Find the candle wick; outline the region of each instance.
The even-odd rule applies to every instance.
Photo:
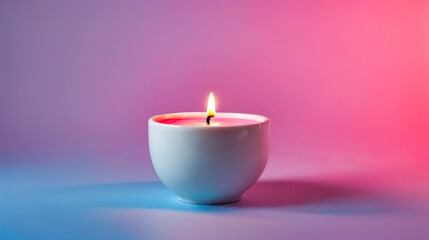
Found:
[[[206,121],[207,125],[210,125],[210,120],[211,116],[207,116]]]

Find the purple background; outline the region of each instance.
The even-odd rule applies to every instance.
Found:
[[[231,238],[368,239],[427,239],[429,235],[429,4],[425,1],[321,1],[54,1],[0,1],[0,239],[172,239]],[[153,115],[172,112],[203,111],[210,91],[215,93],[218,112],[240,112],[266,115],[272,119],[272,150],[268,166],[261,179],[238,204],[221,206],[196,206],[179,203],[158,181],[150,160],[147,143],[147,119]]]

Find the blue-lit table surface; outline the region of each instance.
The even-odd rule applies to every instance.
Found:
[[[427,188],[412,189],[388,184],[380,177],[327,174],[318,176],[313,175],[291,176],[282,178],[269,173],[275,168],[268,168],[260,180],[244,196],[240,202],[223,205],[193,205],[181,202],[161,183],[157,180],[149,161],[145,161],[146,166],[129,172],[135,179],[125,177],[127,172],[114,171],[110,168],[87,170],[92,166],[60,163],[40,166],[4,166],[1,171],[0,226],[0,239],[182,239],[429,239],[428,199]],[[119,179],[116,183],[111,179]]]

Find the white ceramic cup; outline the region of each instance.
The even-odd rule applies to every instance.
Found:
[[[262,173],[268,160],[270,144],[270,120],[266,117],[258,115],[233,113],[218,113],[216,117],[254,120],[255,123],[236,126],[182,126],[157,122],[161,119],[172,117],[188,117],[204,115],[206,113],[175,113],[155,116],[149,119],[149,145],[151,158],[157,174],[162,182],[172,191],[176,194],[181,201],[198,204],[218,204],[232,202],[240,200],[242,194],[254,184]]]

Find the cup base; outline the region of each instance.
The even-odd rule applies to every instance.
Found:
[[[185,203],[199,205],[216,205],[227,204],[237,202],[241,200],[241,195],[240,197],[231,199],[229,200],[225,200],[213,202],[202,202],[194,201],[183,199],[179,197],[177,197],[180,201]]]

